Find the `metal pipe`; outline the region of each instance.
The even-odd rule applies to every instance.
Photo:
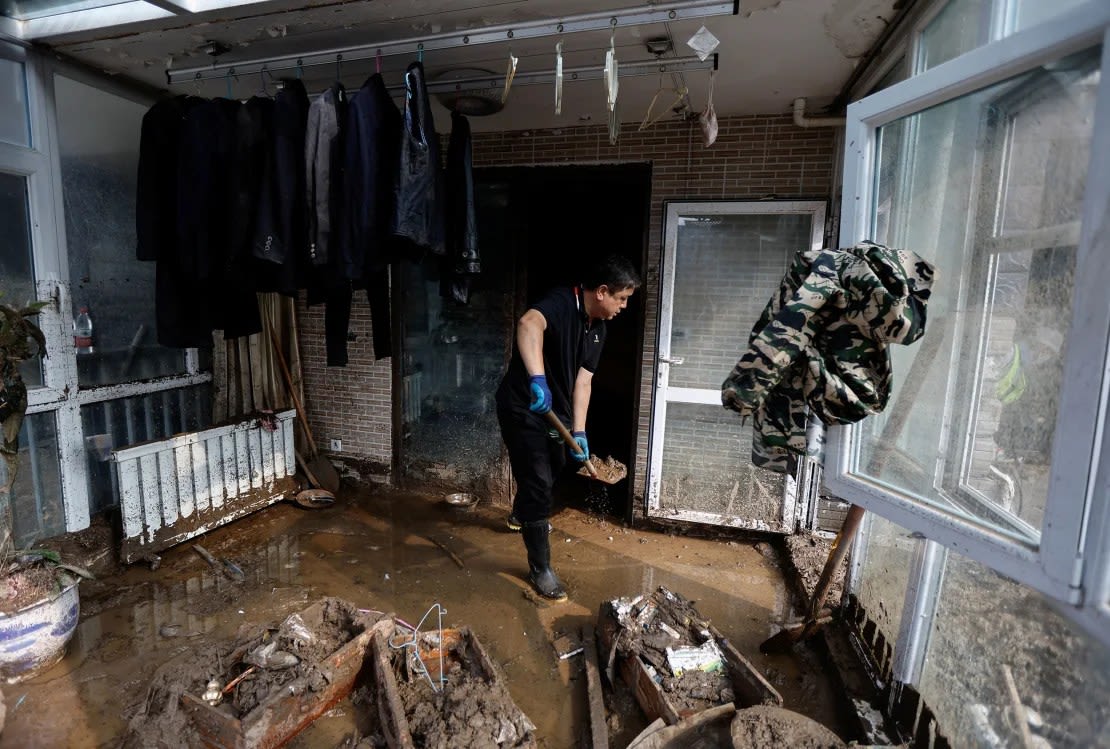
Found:
[[[270,71],[292,69],[374,58],[378,56],[414,55],[423,52],[557,36],[586,31],[609,30],[616,27],[632,27],[656,23],[737,14],[737,3],[708,0],[685,0],[654,5],[573,15],[565,17],[491,26],[353,46],[338,47],[308,54],[249,59],[165,70],[168,84],[193,81],[218,79],[231,75],[242,75]]]
[[[819,118],[809,117],[805,116],[806,104],[806,98],[801,97],[794,99],[793,106],[793,120],[795,125],[800,128],[821,127],[843,127],[846,123],[846,118],[842,117],[823,117]]]

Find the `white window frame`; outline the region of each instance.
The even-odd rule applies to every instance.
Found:
[[[1105,289],[1110,286],[1110,241],[1105,210],[1110,200],[1110,88],[1110,4],[1092,1],[1030,28],[964,54],[855,103],[847,109],[846,150],[840,244],[847,247],[866,237],[870,226],[876,131],[889,123],[994,84],[1067,55],[1102,44],[1103,70],[1100,83],[1078,252],[1072,319],[1053,445],[1049,495],[1039,545],[1035,546],[905,496],[851,471],[851,457],[858,427],[830,427],[825,479],[831,492],[1026,584],[1066,604],[1073,615],[1087,617],[1092,629],[1110,641],[1110,492],[1110,437],[1105,434],[1110,371],[1107,356],[1110,316]]]
[[[54,97],[54,75],[60,75],[118,96],[149,104],[153,99],[65,62],[49,60],[18,46],[0,43],[0,55],[24,64],[28,97],[31,144],[29,148],[0,143],[0,170],[28,178],[28,199],[31,227],[33,267],[38,299],[52,302],[37,319],[46,339],[48,355],[43,361],[43,386],[28,388],[28,415],[50,413],[54,415],[58,444],[62,499],[67,533],[88,528],[91,519],[85,446],[80,409],[89,404],[188,387],[212,381],[212,373],[200,371],[198,349],[184,349],[185,373],[155,379],[83,388],[79,387],[76,354],[72,344],[70,287],[58,135]]]

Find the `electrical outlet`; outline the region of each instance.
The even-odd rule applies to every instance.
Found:
[[[330,450],[333,452],[342,452],[342,439],[330,439]]]

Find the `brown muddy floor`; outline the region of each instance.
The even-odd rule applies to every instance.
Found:
[[[686,596],[763,672],[784,696],[785,706],[816,719],[843,735],[830,682],[804,647],[789,655],[762,656],[757,648],[791,612],[791,601],[778,564],[766,544],[693,538],[650,530],[628,529],[597,516],[569,508],[553,517],[552,562],[568,589],[571,600],[561,604],[538,603],[527,593],[525,553],[520,537],[504,528],[504,509],[482,505],[468,511],[450,508],[439,497],[365,487],[344,489],[336,506],[307,511],[285,502],[207,534],[200,542],[213,554],[233,560],[246,572],[246,581],[239,584],[215,573],[186,543],[166,552],[157,571],[139,564],[114,577],[83,583],[81,621],[64,661],[31,681],[3,687],[8,713],[0,747],[115,747],[157,667],[204,642],[232,637],[242,623],[265,623],[282,617],[325,595],[348,599],[358,606],[392,612],[415,624],[436,601],[446,610],[444,626],[469,625],[501,666],[514,699],[536,725],[541,747],[578,747],[587,712],[580,656],[558,661],[550,645],[556,637],[593,624],[601,601],[665,586]],[[345,700],[294,740],[292,747],[334,747],[355,731],[362,708]],[[613,747],[623,746],[647,724],[627,692],[613,698],[610,731]],[[462,570],[443,547],[463,561]]]

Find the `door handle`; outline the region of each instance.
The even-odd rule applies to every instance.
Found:
[[[682,365],[684,362],[684,357],[677,357],[659,357],[659,361],[663,363],[674,365]]]

